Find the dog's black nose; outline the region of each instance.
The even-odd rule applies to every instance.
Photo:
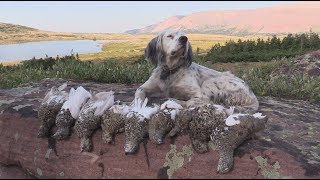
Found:
[[[188,38],[186,36],[182,36],[179,38],[179,42],[183,44],[185,44],[187,42]]]

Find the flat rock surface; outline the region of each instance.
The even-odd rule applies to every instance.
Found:
[[[218,153],[210,142],[210,152],[203,154],[197,154],[193,149],[188,135],[183,134],[173,139],[167,137],[164,144],[160,145],[153,144],[149,141],[140,144],[139,151],[133,155],[124,155],[124,133],[117,135],[115,139],[115,144],[103,144],[101,136],[101,128],[93,134],[93,151],[89,153],[80,153],[80,140],[74,133],[66,140],[56,142],[51,139],[45,139],[37,138],[37,133],[40,123],[37,117],[37,110],[47,90],[54,85],[58,86],[67,81],[62,79],[46,79],[38,83],[27,84],[13,89],[0,90],[0,178],[89,178],[320,178],[320,104],[313,104],[303,101],[284,100],[267,97],[259,97],[260,107],[259,112],[269,116],[266,129],[258,133],[256,138],[246,141],[236,149],[234,167],[232,171],[226,174],[217,174]],[[132,85],[114,84],[102,84],[90,82],[80,82],[68,81],[67,91],[72,87],[82,86],[88,90],[97,91],[108,91],[113,90],[115,94],[115,100],[129,102],[133,101],[134,93],[139,84]]]

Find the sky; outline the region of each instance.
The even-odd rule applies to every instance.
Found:
[[[177,15],[187,15],[196,12],[211,10],[253,9],[261,7],[269,7],[275,5],[293,3],[293,1],[38,1],[0,1],[0,22],[16,24],[27,26],[43,30],[62,32],[95,33],[121,33],[128,30],[144,27],[164,20],[169,17]]]

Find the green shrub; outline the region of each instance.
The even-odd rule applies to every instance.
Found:
[[[320,49],[320,39],[318,34],[310,32],[312,33],[297,34],[294,36],[291,34],[288,35],[281,40],[274,35],[271,39],[269,37],[267,41],[259,39],[256,41],[250,40],[242,41],[240,38],[237,43],[232,40],[226,42],[224,46],[222,46],[219,44],[214,45],[209,51],[205,57],[205,59],[215,62],[250,62],[269,61],[273,59],[279,59],[284,57],[288,58],[303,54],[309,51]]]
[[[81,61],[77,60],[72,56],[68,56],[64,57],[55,59],[50,57],[45,59],[35,59],[29,60],[17,65],[9,66],[0,66],[0,88],[10,88],[15,87],[20,84],[29,82],[34,81],[38,81],[45,78],[61,78],[79,80],[87,80],[99,82],[110,83],[123,83],[127,84],[134,83],[141,83],[147,80],[152,69],[152,65],[148,63],[134,63],[126,62],[106,61],[102,63],[94,63],[87,61]]]
[[[114,61],[107,61],[100,63],[93,63],[89,61],[80,61],[70,56],[58,58],[33,59],[17,65],[9,66],[4,66],[0,63],[0,88],[12,88],[24,83],[40,81],[45,78],[60,78],[77,80],[101,82],[106,83],[121,83],[125,84],[138,83],[143,83],[148,79],[153,68],[152,64],[144,60],[144,57],[141,57],[134,62]],[[234,72],[235,74],[245,80],[257,96],[271,96],[285,98],[308,100],[313,102],[320,101],[320,78],[313,78],[306,76],[297,76],[292,79],[278,79],[272,80],[270,77],[271,72],[277,67],[284,63],[290,64],[290,59],[275,60],[269,62],[247,63],[234,63],[238,66]],[[195,62],[205,65],[204,61],[204,57],[195,55]],[[218,68],[215,70],[223,71],[230,70],[230,63],[224,68]]]

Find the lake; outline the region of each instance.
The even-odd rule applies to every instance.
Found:
[[[62,56],[69,55],[72,53],[76,54],[76,53],[80,54],[91,53],[101,52],[102,48],[102,43],[106,42],[117,41],[122,41],[120,40],[95,40],[97,41],[89,40],[65,40],[61,41],[51,41],[31,42],[15,44],[0,45],[0,62],[8,62],[13,61],[28,60],[34,58],[32,57],[39,58],[45,58],[47,54],[50,57],[56,57],[57,55]]]

